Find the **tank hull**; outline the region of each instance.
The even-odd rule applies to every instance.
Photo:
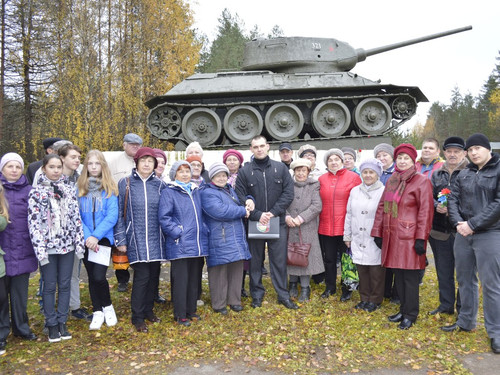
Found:
[[[384,85],[349,72],[315,73],[276,73],[269,71],[239,72],[196,74],[184,80],[164,95],[152,98],[146,104],[150,109],[148,124],[150,131],[159,138],[169,140],[181,139],[187,142],[198,141],[205,147],[210,146],[236,144],[247,145],[254,135],[264,134],[269,141],[326,138],[337,138],[349,136],[369,136],[385,134],[410,119],[416,112],[417,103],[428,100],[418,87]]]

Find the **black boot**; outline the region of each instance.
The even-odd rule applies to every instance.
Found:
[[[309,301],[310,297],[310,293],[311,293],[310,287],[303,287],[302,286],[300,295],[298,299],[298,302],[302,302]]]
[[[242,281],[241,296],[243,298],[248,298],[249,296],[249,295],[245,289],[245,280],[247,273],[248,272],[244,270],[243,273]]]
[[[345,302],[351,299],[352,293],[352,291],[348,290],[348,288],[346,286],[342,285],[342,294],[340,298],[341,303],[342,302]]]
[[[289,294],[290,298],[297,298],[298,296],[297,282],[289,282]]]

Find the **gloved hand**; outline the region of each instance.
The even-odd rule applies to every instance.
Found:
[[[383,240],[381,237],[374,237],[374,241],[378,248],[379,246],[380,250],[382,248]]]
[[[426,252],[426,250],[424,246],[425,245],[425,241],[421,239],[416,239],[415,242],[414,248],[416,253],[419,255],[424,255]]]

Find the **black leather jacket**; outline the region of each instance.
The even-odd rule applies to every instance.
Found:
[[[441,168],[433,173],[431,177],[431,181],[433,188],[433,195],[435,211],[434,214],[432,229],[444,233],[450,233],[455,232],[455,229],[449,220],[449,215],[440,213],[435,210],[438,204],[438,194],[445,188],[452,189],[452,186],[456,180],[460,171],[464,169],[468,162],[465,158],[450,175],[449,171],[447,167],[447,163],[443,164]]]
[[[500,155],[496,153],[492,153],[492,157],[480,171],[475,164],[471,163],[464,170],[460,172],[453,186],[452,187],[448,207],[451,223],[455,228],[459,221],[467,221],[471,229],[475,232],[496,231],[500,231]]]

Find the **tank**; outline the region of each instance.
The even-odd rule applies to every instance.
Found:
[[[163,95],[154,97],[145,103],[150,110],[147,125],[152,134],[158,138],[171,141],[182,140],[188,143],[196,140],[204,147],[227,145],[247,145],[255,135],[262,134],[271,142],[302,140],[324,140],[351,137],[371,137],[386,134],[409,120],[416,113],[417,103],[429,101],[418,87],[385,84],[362,77],[350,71],[359,63],[373,55],[465,31],[472,30],[471,26],[459,28],[372,49],[355,49],[346,43],[332,38],[286,37],[252,40],[246,44],[242,71],[195,74],[185,79]]]

